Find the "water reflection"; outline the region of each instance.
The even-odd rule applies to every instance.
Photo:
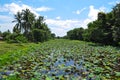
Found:
[[[76,62],[75,60],[71,59],[66,59],[63,57],[57,59],[56,60],[54,63],[50,63],[54,65],[50,65],[49,70],[46,71],[46,70],[41,71],[41,72],[43,75],[52,76],[50,77],[55,76],[64,76],[62,75],[67,76],[71,76],[71,75],[75,77],[81,77],[79,76],[84,77],[86,77],[87,78],[89,73],[88,72],[84,66],[83,65],[84,61],[84,57],[82,57],[82,60]]]

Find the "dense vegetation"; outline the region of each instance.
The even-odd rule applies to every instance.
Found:
[[[7,63],[7,66],[1,66],[0,71],[0,77],[1,79],[14,80],[54,80],[52,79],[59,80],[82,80],[80,79],[89,80],[119,80],[120,78],[120,71],[119,73],[120,67],[120,49],[110,46],[101,46],[91,43],[84,42],[80,41],[60,40],[61,39],[57,40],[54,40],[46,42],[41,44],[37,44],[37,46],[33,46],[32,48],[28,47],[30,48],[26,51],[26,54],[20,56],[19,59],[11,61],[10,63]],[[9,54],[9,58],[13,57],[13,58],[17,56],[19,54],[13,54],[15,55]],[[5,58],[1,56],[0,58],[5,60]],[[19,52],[19,49],[18,51],[15,52]],[[20,54],[23,52],[19,53]],[[1,60],[0,62],[1,64]]]
[[[88,28],[86,29],[80,28],[76,28],[67,32],[67,38],[76,40],[81,40],[94,42],[99,43],[110,45],[118,45],[120,41],[120,14],[119,16],[120,12],[120,4],[116,4],[118,5],[114,6],[112,11],[108,13],[100,12],[99,11],[97,20],[94,21],[89,23],[88,26]]]
[[[33,43],[23,43],[25,44],[21,43],[23,44],[19,43],[21,44],[15,43],[9,43],[9,44],[5,42],[1,42],[0,40],[0,46],[1,44],[0,49],[0,68],[4,65],[12,64],[10,63],[13,62],[19,59],[19,57],[20,57],[28,53],[29,52],[33,51],[35,47],[39,46],[38,45]]]
[[[56,34],[51,33],[51,32],[47,25],[44,21],[44,17],[43,16],[39,16],[37,19],[34,14],[32,12],[31,13],[29,9],[25,9],[27,10],[22,10],[22,12],[16,12],[18,13],[13,16],[15,16],[15,20],[11,22],[15,22],[16,24],[13,29],[13,33],[12,34],[9,30],[5,32],[1,33],[0,32],[0,37],[1,35],[4,39],[5,40],[9,42],[19,43],[20,42],[24,42],[24,43],[29,41],[30,42],[43,42],[55,37],[56,36],[52,36]]]

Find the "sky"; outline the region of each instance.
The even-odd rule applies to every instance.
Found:
[[[97,16],[98,12],[102,12],[101,11],[106,13],[110,12],[115,5],[120,2],[120,0],[0,0],[0,31],[5,32],[3,31],[7,31],[9,29],[11,32],[14,26],[16,24],[11,22],[14,20],[14,16],[17,12],[27,8],[28,9],[33,13],[36,15],[36,19],[38,16],[44,16],[45,20],[46,23],[51,31],[51,32],[56,34],[56,36],[65,36],[67,32],[68,31],[75,28],[81,28],[79,27],[87,28],[87,24],[97,19]]]

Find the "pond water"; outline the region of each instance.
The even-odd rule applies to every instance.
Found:
[[[48,62],[45,64],[50,63],[52,64],[48,66],[44,69],[46,70],[41,70],[40,74],[41,73],[43,75],[52,76],[50,77],[54,76],[58,76],[56,77],[63,76],[67,76],[72,77],[70,76],[77,77],[83,77],[89,80],[92,78],[90,78],[88,79],[89,72],[84,66],[84,57],[81,57],[83,58],[79,61],[76,61],[72,59],[66,59],[63,57],[59,57],[61,58],[57,58],[56,61],[52,62],[47,61],[49,62],[46,61],[48,60],[44,60],[44,62]]]

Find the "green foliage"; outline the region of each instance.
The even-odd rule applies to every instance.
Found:
[[[115,6],[114,6],[113,10],[113,14],[114,24],[112,28],[113,32],[113,40],[115,44],[118,44],[120,41],[120,14],[119,16],[120,12],[120,3],[118,4]]]
[[[26,43],[27,42],[27,38],[22,35],[22,34],[13,33],[9,35],[7,35],[6,39],[8,43]]]
[[[90,41],[90,37],[91,33],[90,29],[85,29],[83,35],[82,33],[83,37],[83,40],[86,41]]]
[[[54,39],[55,39],[56,35],[53,33],[51,33],[51,38]]]
[[[35,20],[34,26],[32,31],[35,43],[36,42],[43,42],[48,40],[52,37],[51,32],[47,26],[45,22],[44,24],[44,17],[40,16],[39,17],[36,21]]]
[[[6,40],[7,40],[7,36],[11,34],[9,30],[2,33],[2,35],[3,39]]]
[[[83,38],[82,34],[84,30],[83,28],[75,28],[75,29],[68,31],[67,34],[68,38],[72,40],[83,40]]]
[[[119,77],[120,77],[120,72],[115,72],[116,76]]]
[[[86,79],[101,80],[111,80],[113,79],[118,80],[119,78],[119,74],[118,70],[120,69],[119,64],[119,60],[120,54],[119,56],[120,51],[119,48],[114,47],[110,46],[100,46],[96,44],[92,43],[84,42],[75,40],[69,41],[71,40],[60,39],[56,40],[50,40],[50,41],[39,44],[36,45],[38,46],[28,47],[30,48],[24,51],[22,49],[20,53],[19,51],[19,55],[17,52],[11,53],[10,52],[8,57],[7,55],[6,58],[2,56],[0,58],[6,60],[6,62],[10,62],[12,63],[6,66],[4,65],[0,70],[0,72],[4,72],[4,74],[5,74],[11,71],[15,71],[13,72],[12,72],[5,78],[9,78],[11,75],[16,74],[16,76],[22,80],[27,80],[25,79],[32,80],[47,80],[52,79],[57,80],[55,79],[70,80],[77,80],[81,79],[82,80]],[[16,57],[20,59],[14,59],[15,57]],[[12,60],[11,62],[11,57],[14,61]],[[2,77],[4,76],[2,73]],[[10,58],[10,59],[6,59],[9,58]],[[32,53],[31,51],[32,49]]]
[[[3,42],[2,44],[1,42],[0,50],[1,54],[0,52],[0,68],[5,65],[12,64],[12,62],[15,63],[13,62],[19,60],[21,56],[24,56],[30,52],[34,51],[35,49],[35,47],[36,49],[38,45],[36,44],[30,43],[26,43],[22,44],[24,43],[20,44],[14,43],[10,44]]]
[[[109,24],[109,20],[107,14],[106,14],[102,12],[101,12],[99,13],[98,14],[98,19],[97,20],[92,22],[88,24],[88,29],[86,31],[85,30],[83,34],[85,38],[83,39],[85,40],[94,42],[99,43],[105,44],[109,44],[109,45],[113,43],[112,32],[111,27],[113,27]]]
[[[26,43],[27,42],[27,38],[22,35],[19,35],[15,38],[16,42]]]
[[[19,78],[15,75],[9,77],[5,80],[22,80]]]
[[[35,42],[43,42],[47,40],[47,32],[43,30],[38,29],[34,29],[33,31],[34,39]]]
[[[118,4],[115,6],[114,6],[112,11],[108,13],[100,12],[99,11],[97,20],[94,21],[89,23],[88,26],[88,28],[83,30],[82,29],[82,33],[81,31],[79,35],[78,29],[75,29],[68,31],[67,36],[69,39],[79,40],[92,41],[90,42],[101,43],[107,45],[118,45],[120,41],[120,14],[119,16],[120,12],[120,3]]]
[[[24,36],[20,36],[15,39],[20,40],[20,37],[23,37],[24,41],[22,40],[24,43],[26,40],[26,39],[31,42],[35,41],[38,42],[38,41],[41,42],[45,41],[51,38],[51,32],[47,26],[45,22],[44,24],[44,17],[43,16],[39,16],[38,19],[35,19],[35,15],[31,12],[30,11],[29,9],[24,9],[26,10],[22,10],[22,12],[18,12],[15,16],[15,20],[12,22],[16,22],[16,24],[14,28],[13,27],[13,32],[17,33],[18,34],[23,34]],[[38,37],[35,36],[38,35]]]
[[[18,49],[24,48],[24,47],[15,43],[10,44],[5,42],[6,41],[0,41],[0,55],[4,54],[11,51],[14,51]]]

